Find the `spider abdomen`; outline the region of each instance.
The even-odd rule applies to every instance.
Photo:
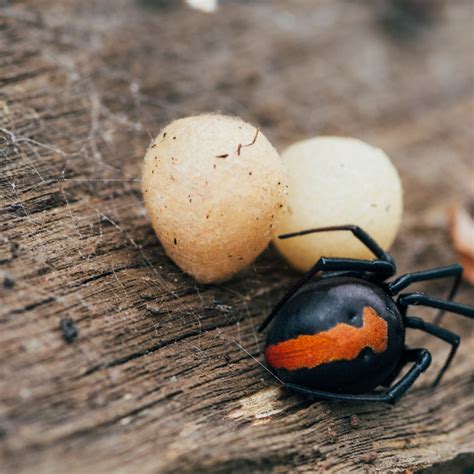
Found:
[[[385,293],[372,283],[357,278],[332,278],[327,280],[321,280],[305,288],[293,296],[283,307],[275,318],[268,335],[265,353],[266,362],[284,382],[301,385],[305,387],[320,390],[342,391],[346,393],[363,393],[371,390],[382,383],[392,374],[399,362],[404,346],[404,329],[401,316],[395,304]]]

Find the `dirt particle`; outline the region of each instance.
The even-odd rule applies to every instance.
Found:
[[[148,303],[145,305],[145,309],[150,313],[153,315],[159,315],[166,314],[166,311],[164,310],[159,306],[153,303]],[[156,325],[158,323],[154,323],[156,327]]]
[[[17,212],[22,210],[23,208],[23,206],[22,205],[17,203],[17,204],[8,205],[7,210],[12,213],[17,213]]]
[[[177,238],[174,238],[173,243],[174,241],[174,245],[177,245]]]
[[[155,148],[156,147],[156,143],[154,143],[151,147],[151,148]]]
[[[78,331],[73,320],[69,318],[65,318],[60,320],[60,328],[62,332],[63,338],[68,344],[70,344],[76,339],[78,335]]]
[[[374,451],[372,451],[363,455],[359,458],[361,463],[368,464],[374,464],[374,463],[378,456],[376,452]]]
[[[18,255],[19,244],[13,241],[11,241],[10,244],[10,250],[12,257],[12,258],[16,258]]]
[[[250,176],[254,173],[251,172],[249,172],[249,176]]]
[[[6,289],[12,289],[15,285],[15,281],[11,278],[7,276],[5,276],[3,282],[3,287]]]
[[[225,354],[224,357],[224,359],[227,365],[228,364],[231,362],[231,358],[229,354]]]
[[[49,267],[45,265],[46,266],[42,266],[36,271],[37,276],[42,276],[46,274],[47,274],[50,269]],[[103,216],[101,220],[104,219],[105,216]]]
[[[337,438],[337,434],[333,427],[329,427],[327,431],[330,439],[328,440],[332,443],[335,443]]]
[[[361,424],[359,417],[356,415],[352,415],[350,419],[350,426],[355,429],[360,428]]]
[[[228,153],[224,153],[226,154],[216,155],[216,158],[226,158],[230,155]]]
[[[164,132],[163,134],[163,138],[165,138],[167,134],[167,132]]]
[[[175,137],[174,135],[173,140],[176,140],[176,136]]]
[[[237,148],[237,155],[240,156],[241,150],[242,148],[247,147],[254,145],[257,139],[260,129],[258,128],[256,128],[256,132],[254,137],[252,141],[250,143],[243,145],[244,144],[239,144]]]
[[[149,301],[150,300],[154,300],[155,298],[155,293],[150,291],[151,290],[146,290],[140,294],[140,297],[145,300]]]

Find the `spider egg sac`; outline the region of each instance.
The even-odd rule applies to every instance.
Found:
[[[184,271],[191,275],[199,282],[208,283],[226,280],[249,264],[265,249],[272,237],[278,213],[283,206],[286,193],[286,172],[277,152],[259,129],[237,118],[214,114],[208,114],[176,120],[163,129],[146,152],[142,180],[142,190],[146,207],[154,229],[168,256]]]
[[[337,137],[317,137],[292,144],[282,154],[282,160],[287,170],[288,178],[288,192],[287,203],[276,227],[274,243],[281,253],[293,267],[302,271],[308,270],[321,257],[341,257],[363,259],[371,259],[375,257],[349,232],[332,232],[300,236],[282,240],[276,237],[281,234],[314,228],[336,225],[354,224],[363,228],[385,249],[389,248],[396,236],[402,216],[402,187],[397,171],[386,154],[380,149],[375,148],[357,139]]]

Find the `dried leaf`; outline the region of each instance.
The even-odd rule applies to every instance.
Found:
[[[454,205],[450,210],[450,234],[455,248],[460,255],[461,264],[464,266],[464,278],[472,284],[474,284],[474,221],[467,211],[459,205]]]

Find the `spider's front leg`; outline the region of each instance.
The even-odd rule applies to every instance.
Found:
[[[448,292],[447,301],[449,302],[453,300],[459,288],[463,272],[463,267],[458,264],[454,264],[445,267],[441,267],[423,271],[410,273],[401,276],[389,283],[388,287],[389,291],[392,295],[397,295],[398,293],[412,284],[418,282],[428,281],[445,278],[454,278],[449,294]],[[435,320],[435,324],[439,324],[446,310],[444,309],[440,309]]]
[[[445,300],[435,298],[419,293],[411,293],[409,294],[402,294],[398,299],[397,304],[403,314],[406,314],[408,306],[421,306],[435,308],[464,316],[469,318],[474,319],[474,308],[470,306]]]

